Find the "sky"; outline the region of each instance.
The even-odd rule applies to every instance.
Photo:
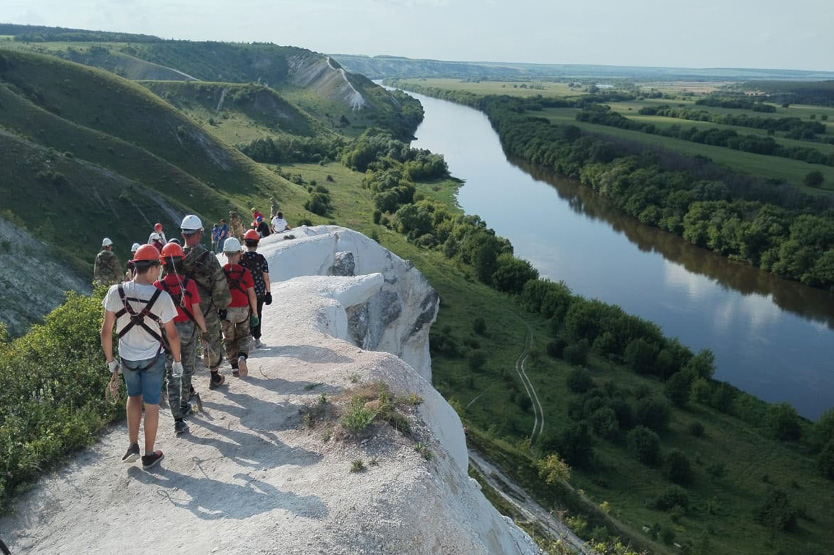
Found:
[[[715,67],[834,70],[834,0],[333,0],[52,0],[0,0],[0,22],[43,25],[151,34],[165,38],[232,41],[257,41],[298,46],[326,53],[389,55],[446,60],[688,67]]]

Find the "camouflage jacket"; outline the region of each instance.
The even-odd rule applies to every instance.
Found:
[[[122,278],[122,267],[114,253],[109,250],[102,250],[96,255],[94,270],[94,279],[99,284],[108,285],[120,282]]]
[[[205,313],[212,304],[215,310],[227,308],[232,299],[222,267],[214,254],[198,244],[193,247],[185,247],[184,272],[185,276],[196,282],[201,299],[201,307]]]

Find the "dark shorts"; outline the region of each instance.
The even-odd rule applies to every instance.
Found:
[[[128,397],[142,396],[145,404],[157,405],[160,401],[163,379],[165,372],[165,356],[161,353],[154,358],[140,361],[130,361],[122,359],[122,369]]]

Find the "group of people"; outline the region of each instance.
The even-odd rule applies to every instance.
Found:
[[[230,211],[228,223],[226,219],[221,219],[219,224],[214,223],[211,233],[212,251],[219,253],[228,237],[234,237],[243,242],[244,236],[243,227],[239,215],[234,211]],[[273,211],[268,223],[264,216],[260,211],[253,207],[251,229],[256,231],[261,239],[273,233],[282,233],[291,229],[273,198]]]
[[[123,277],[109,239],[105,238],[96,261],[96,282],[110,286],[103,300],[105,314],[101,332],[101,342],[113,383],[117,386],[119,372],[123,375],[128,397],[126,406],[129,438],[129,446],[122,460],[131,464],[140,458],[139,431],[144,407],[144,453],[141,457],[145,470],[154,467],[165,456],[155,446],[163,381],[167,376],[167,395],[177,435],[188,431],[186,418],[192,411],[191,399],[200,400],[192,383],[198,348],[202,347],[203,363],[210,371],[209,388],[216,389],[224,385],[227,379],[219,372],[224,353],[234,376],[245,377],[248,372],[247,362],[252,346],[260,348],[262,308],[272,302],[268,262],[257,250],[262,234],[251,228],[240,238],[227,236],[221,248],[227,263],[222,267],[216,256],[201,244],[204,228],[198,215],[186,215],[181,224],[182,243],[177,239],[166,240],[161,225],[157,224],[147,243],[133,245],[127,276]],[[113,351],[114,326],[118,344],[118,358]]]

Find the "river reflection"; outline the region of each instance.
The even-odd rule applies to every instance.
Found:
[[[716,378],[725,380],[752,394],[772,402],[788,401],[805,417],[815,418],[834,405],[834,295],[775,277],[746,264],[735,262],[694,246],[669,233],[638,223],[588,188],[526,164],[508,161],[485,115],[478,110],[415,94],[425,108],[425,119],[417,131],[414,146],[444,154],[453,175],[467,181],[458,194],[458,202],[467,213],[480,215],[497,233],[511,240],[517,255],[530,261],[545,278],[564,281],[578,294],[619,305],[625,310],[659,324],[666,335],[677,337],[694,350],[709,348],[715,352],[717,364]]]
[[[622,233],[643,252],[659,252],[665,259],[682,265],[689,272],[705,276],[718,283],[726,289],[735,291],[744,295],[757,294],[767,296],[779,307],[805,318],[826,324],[829,328],[834,329],[834,294],[805,286],[798,282],[786,280],[745,263],[732,260],[691,244],[677,236],[654,227],[642,224],[618,208],[609,200],[576,181],[565,178],[546,168],[535,166],[523,160],[511,158],[510,162],[538,180],[552,185],[560,198],[564,200],[573,211],[591,218],[605,221],[616,231]],[[697,280],[683,279],[682,273],[670,265],[667,272],[678,276],[671,280],[679,284],[686,283],[691,295],[698,297],[702,288]]]

